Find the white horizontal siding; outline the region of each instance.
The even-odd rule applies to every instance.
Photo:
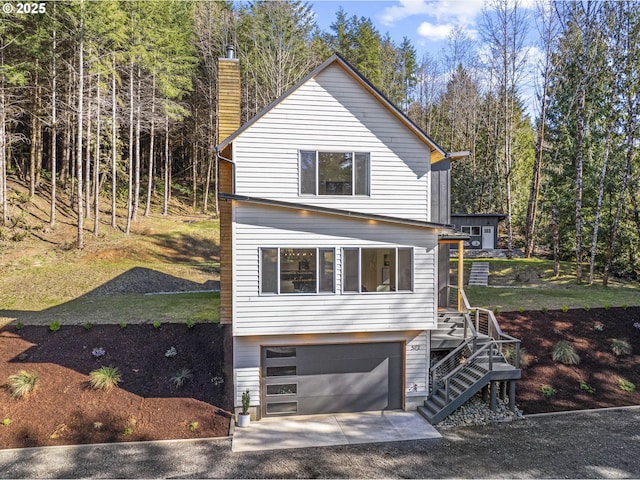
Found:
[[[396,341],[406,342],[405,365],[405,396],[426,396],[428,365],[426,342],[427,337],[426,332],[406,331],[403,332],[390,332],[362,334],[301,335],[284,335],[264,337],[234,337],[234,349],[235,407],[241,406],[242,393],[249,389],[251,397],[251,406],[258,406],[260,402],[261,346],[334,344],[347,343],[372,343]]]
[[[420,220],[429,220],[430,149],[412,133],[393,115],[337,65],[329,67],[300,87],[236,138],[233,143],[233,157],[236,164],[236,194],[311,204]],[[298,150],[351,151],[370,152],[371,164],[370,196],[364,197],[299,196]]]
[[[309,213],[305,214],[285,209],[243,204],[234,206],[236,222],[234,232],[234,271],[235,275],[233,336],[391,331],[396,330],[423,330],[433,328],[436,323],[436,231],[417,227],[399,227],[395,225]],[[259,294],[259,249],[266,247],[298,248],[325,247],[335,248],[336,294],[297,294],[263,295]],[[369,247],[414,247],[414,292],[355,293],[341,293],[342,247]]]

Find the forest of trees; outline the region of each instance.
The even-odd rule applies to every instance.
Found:
[[[77,246],[82,249],[85,232],[99,233],[101,215],[108,211],[111,227],[129,232],[132,223],[155,208],[165,215],[173,191],[189,198],[194,210],[217,215],[216,126],[217,58],[224,55],[226,44],[234,45],[242,66],[242,122],[248,120],[334,52],[340,53],[441,146],[450,151],[470,150],[470,157],[454,162],[452,178],[452,211],[456,213],[505,213],[504,236],[507,250],[522,248],[527,256],[543,251],[574,263],[578,282],[592,282],[598,272],[606,285],[610,274],[640,277],[640,228],[638,108],[640,101],[640,3],[632,1],[541,1],[533,8],[516,0],[485,0],[477,40],[462,28],[454,29],[440,54],[420,57],[408,38],[397,44],[368,18],[351,17],[340,9],[329,31],[319,30],[311,6],[301,1],[229,2],[214,0],[61,0],[32,4],[35,12],[4,11],[0,25],[0,229],[11,225],[12,214],[8,179],[11,175],[28,184],[30,194],[50,197],[50,225],[55,227],[58,198],[70,199],[77,212]],[[119,217],[116,205],[126,205],[126,214]],[[533,103],[524,92],[535,90]]]

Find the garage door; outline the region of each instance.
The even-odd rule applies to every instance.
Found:
[[[287,346],[271,346],[262,348],[262,412],[264,416],[283,415],[298,415],[353,412],[402,408],[403,374],[403,344],[399,342],[384,343]]]

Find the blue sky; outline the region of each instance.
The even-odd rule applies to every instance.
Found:
[[[419,60],[426,51],[436,57],[445,45],[447,37],[454,27],[462,27],[473,40],[479,36],[477,24],[481,16],[482,0],[414,0],[378,1],[348,0],[344,1],[322,0],[310,1],[316,16],[318,26],[324,31],[330,31],[330,26],[335,20],[337,12],[341,6],[348,16],[369,17],[381,34],[389,33],[390,37],[399,44],[404,36],[408,37],[416,49]]]
[[[481,54],[489,53],[483,48],[480,31],[482,19],[482,10],[485,0],[412,0],[378,1],[348,0],[341,1],[327,0],[310,0],[319,28],[330,33],[330,25],[336,20],[336,12],[342,7],[348,17],[369,17],[382,36],[387,33],[395,43],[399,44],[405,36],[409,38],[416,50],[418,63],[422,60],[424,54],[428,53],[432,58],[439,60],[445,48],[450,34],[454,28],[461,28],[474,43]],[[523,54],[528,64],[526,73],[520,86],[520,93],[529,113],[533,119],[535,109],[534,105],[535,91],[534,87],[536,63],[540,57],[540,51],[535,44],[537,40],[537,31],[533,21],[534,0],[519,0],[520,7],[528,11],[530,25],[529,29],[527,51]]]

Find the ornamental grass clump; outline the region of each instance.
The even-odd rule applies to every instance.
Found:
[[[558,361],[566,365],[578,365],[580,362],[580,357],[575,351],[574,347],[566,341],[560,341],[553,347],[552,358],[554,361]]]
[[[620,357],[630,355],[632,351],[632,346],[628,341],[620,339],[611,339],[611,349],[616,357]]]
[[[97,390],[108,390],[118,385],[121,380],[121,375],[117,367],[107,367],[103,366],[96,370],[89,372],[91,387]]]
[[[177,388],[182,387],[187,381],[193,377],[193,374],[191,370],[187,368],[183,368],[172,377],[171,380]]]
[[[36,388],[38,380],[38,374],[27,371],[22,369],[19,373],[9,376],[8,381],[9,387],[12,393],[12,397],[19,399],[24,397],[30,393]]]

